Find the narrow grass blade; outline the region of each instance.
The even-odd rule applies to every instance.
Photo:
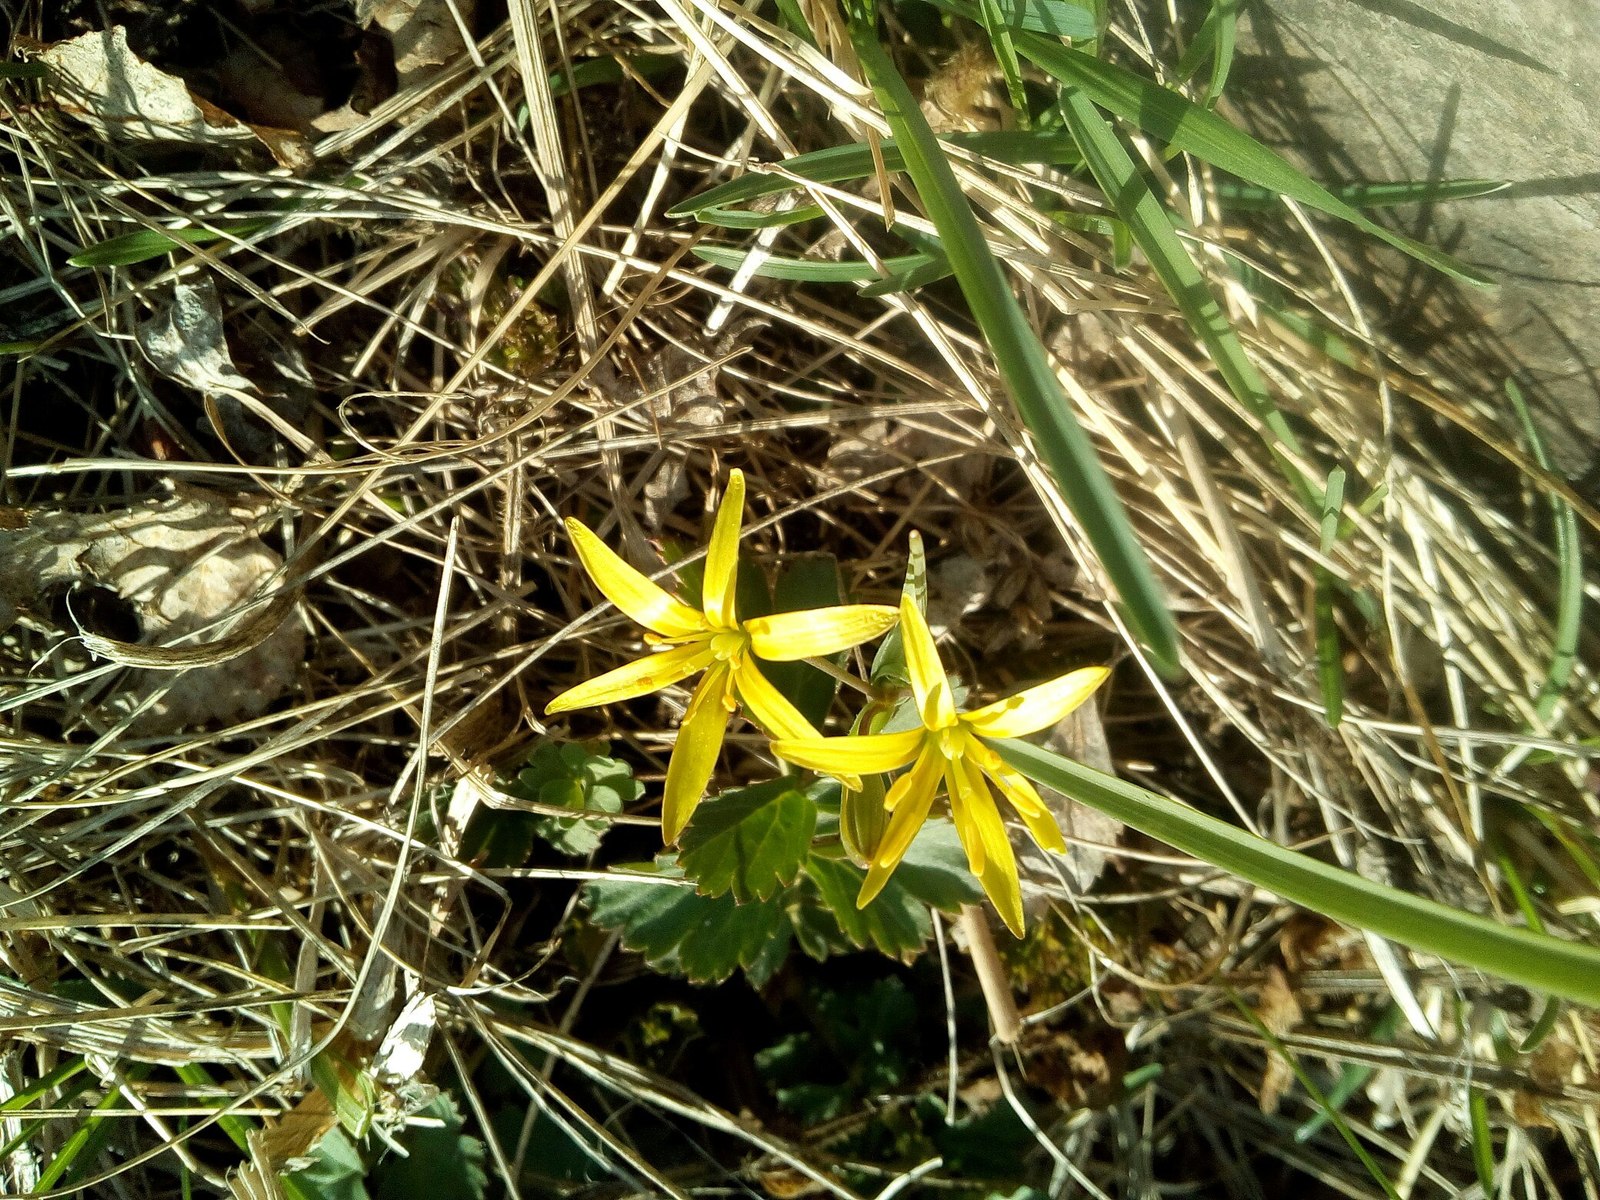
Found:
[[[1273,1052],[1281,1056],[1289,1066],[1310,1100],[1335,1128],[1352,1152],[1365,1168],[1389,1200],[1401,1200],[1400,1195],[1369,1151],[1344,1119],[1342,1113],[1330,1103],[1316,1083],[1300,1064],[1299,1060],[1282,1041],[1236,993],[1229,992],[1229,997],[1240,1012],[1254,1027]]]
[[[1581,545],[1576,513],[1562,497],[1551,495],[1550,503],[1555,525],[1555,536],[1558,565],[1557,609],[1554,631],[1553,653],[1544,684],[1536,701],[1536,712],[1541,722],[1548,722],[1569,681],[1577,659],[1577,645],[1580,633],[1584,583]],[[1551,471],[1551,463],[1536,424],[1520,389],[1514,380],[1507,379],[1505,388],[1518,416],[1534,458],[1541,469]]]
[[[247,1157],[252,1153],[247,1136],[256,1127],[253,1121],[230,1113],[221,1115],[217,1119],[217,1124],[241,1152]],[[203,1063],[177,1064],[174,1069],[180,1079],[189,1086],[200,1089],[214,1089],[217,1083]],[[226,1100],[217,1100],[218,1108],[226,1104]]]
[[[1221,306],[1171,224],[1166,211],[1147,183],[1113,128],[1080,89],[1069,87],[1063,91],[1060,107],[1094,177],[1189,324],[1205,346],[1230,390],[1261,422],[1268,433],[1268,444],[1298,454],[1298,440],[1277,408]],[[1309,508],[1318,509],[1317,491],[1285,457],[1278,456],[1279,465]]]
[[[768,255],[761,260],[754,273],[761,277],[804,282],[884,282],[885,278],[870,264],[859,260],[834,262]],[[702,243],[691,248],[696,256],[716,266],[738,271],[752,252],[743,248]],[[938,264],[932,255],[913,254],[885,259],[882,264],[892,277]]]
[[[1323,1108],[1295,1129],[1294,1139],[1297,1144],[1306,1144],[1363,1088],[1374,1073],[1374,1068],[1364,1063],[1350,1062],[1344,1064],[1338,1078],[1326,1094]],[[1372,1028],[1370,1040],[1376,1042],[1392,1042],[1402,1014],[1398,1005],[1389,1005]]]
[[[1411,204],[1432,204],[1484,196],[1503,189],[1509,185],[1503,181],[1476,179],[1429,181],[1397,181],[1347,184],[1328,187],[1328,191],[1339,200],[1359,209],[1383,208]],[[1280,194],[1272,190],[1228,179],[1218,179],[1215,186],[1216,195],[1226,207],[1236,211],[1271,209],[1280,203]]]
[[[1095,39],[1099,33],[1094,15],[1086,9],[1065,0],[990,0],[1007,27],[1012,30],[1025,30],[1050,36],[1084,40]],[[946,0],[927,0],[932,6],[957,15],[969,15],[968,6]]]
[[[1343,649],[1335,616],[1334,604],[1338,587],[1337,580],[1328,568],[1319,565],[1316,571],[1314,602],[1314,621],[1319,683],[1323,701],[1325,721],[1330,728],[1337,728],[1342,720],[1344,697]],[[1342,467],[1336,467],[1330,474],[1325,491],[1320,533],[1320,550],[1325,557],[1331,552],[1339,537],[1346,476]]]
[[[1474,1164],[1483,1196],[1495,1196],[1495,1160],[1492,1133],[1488,1118],[1487,1094],[1480,1088],[1471,1088],[1469,1096],[1469,1108]]]
[[[693,218],[708,224],[727,225],[732,217],[748,222],[756,218],[793,217],[801,208],[782,214],[753,214],[734,207],[756,199],[794,189],[794,177],[818,183],[842,183],[876,175],[871,147],[864,143],[852,143],[796,156],[782,163],[783,174],[753,172],[701,192],[673,206],[666,214],[674,218]],[[953,146],[1009,164],[1064,164],[1078,161],[1078,151],[1070,136],[1063,133],[992,131],[950,134],[946,139]],[[886,171],[905,170],[905,159],[896,141],[887,140],[878,144]],[[806,206],[810,215],[822,215],[815,206]]]
[[[1240,178],[1345,221],[1414,258],[1456,278],[1485,285],[1491,279],[1449,255],[1380,226],[1232,124],[1169,89],[1133,73],[1032,33],[1017,34],[1016,45],[1022,54],[1065,85],[1081,89],[1096,104],[1171,147],[1192,155]]]
[[[1019,124],[1025,129],[1030,127],[1029,112],[1020,63],[1003,8],[1004,0],[978,0],[981,21],[1006,84],[1008,96]]]
[[[1002,741],[994,744],[1008,762],[1027,776],[1153,837],[1322,915],[1461,965],[1475,968],[1541,992],[1600,1008],[1600,948],[1498,923],[1375,882],[1265,840],[1154,793],[1021,741]]]
[[[853,19],[850,33],[859,59],[889,123],[905,167],[930,218],[937,229],[957,281],[995,357],[996,364],[1021,417],[1122,601],[1129,626],[1163,670],[1174,674],[1178,668],[1177,630],[1150,566],[1092,446],[1076,420],[1040,342],[1013,295],[938,141],[905,83],[879,43],[874,27]]]
[[[1235,48],[1239,0],[1213,0],[1194,38],[1181,57],[1177,69],[1178,77],[1185,80],[1193,77],[1201,65],[1209,61],[1211,67],[1205,92],[1205,103],[1209,108],[1224,92],[1231,69]]]
[[[68,264],[75,267],[98,267],[134,265],[183,247],[211,244],[229,237],[245,237],[266,228],[274,218],[220,222],[216,228],[189,228],[162,230],[142,229],[85,247],[68,258]]]

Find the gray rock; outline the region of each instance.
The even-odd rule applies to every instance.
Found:
[[[1365,246],[1377,267],[1367,279],[1399,279],[1387,298],[1388,332],[1434,353],[1429,358],[1478,386],[1513,369],[1538,403],[1553,452],[1567,471],[1594,467],[1600,422],[1600,81],[1600,3],[1590,0],[1253,0],[1246,5],[1238,57],[1228,91],[1234,115],[1270,144],[1289,150],[1322,181],[1489,177],[1513,185],[1493,195],[1404,216],[1405,231],[1448,248],[1499,280],[1493,289],[1461,288],[1459,301],[1444,281]]]

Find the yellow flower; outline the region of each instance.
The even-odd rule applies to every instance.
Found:
[[[1024,928],[1017,866],[990,785],[1009,801],[1041,848],[1060,852],[1066,848],[1062,835],[1031,783],[1008,765],[983,739],[1018,737],[1053,725],[1083,703],[1109,674],[1105,667],[1083,668],[968,713],[956,712],[952,691],[924,617],[908,597],[900,605],[900,628],[920,726],[906,731],[826,738],[782,739],[773,742],[774,752],[789,762],[844,778],[911,768],[892,783],[883,802],[890,819],[877,846],[871,850],[868,874],[856,902],[863,907],[880,893],[926,819],[942,780],[970,867],[1008,927],[1020,938]]]
[[[650,631],[645,641],[663,649],[561,692],[545,709],[549,715],[625,700],[656,691],[704,670],[705,674],[692,694],[668,767],[662,813],[663,840],[674,844],[703,796],[721,751],[728,717],[739,705],[774,738],[818,738],[818,732],[760,671],[753,658],[787,662],[829,654],[862,643],[888,630],[898,617],[892,606],[853,605],[797,611],[739,620],[735,600],[738,551],[745,488],[742,472],[734,469],[716,515],[704,567],[703,602],[699,611],[675,598],[623,561],[581,522],[570,519],[565,523],[582,565],[602,593],[619,609]]]

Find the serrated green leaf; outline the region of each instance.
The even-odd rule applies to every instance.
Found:
[[[703,896],[721,896],[730,892],[739,904],[771,899],[783,886],[793,883],[808,852],[817,818],[817,804],[796,788],[793,779],[782,779],[734,790],[700,804],[683,836],[679,864]]]
[[[358,1149],[343,1129],[335,1127],[316,1143],[311,1152],[311,1164],[303,1169],[279,1176],[278,1181],[289,1200],[370,1200],[370,1194],[365,1185],[366,1169]]]
[[[806,872],[843,934],[859,948],[875,947],[884,954],[910,962],[926,943],[932,932],[926,906],[893,878],[866,909],[856,908],[856,898],[865,879],[865,872],[845,861],[826,858],[813,854],[807,861]]]
[[[410,1122],[397,1139],[405,1155],[389,1153],[375,1163],[367,1182],[373,1200],[413,1200],[418,1197],[446,1197],[479,1200],[486,1192],[488,1180],[484,1169],[485,1147],[482,1141],[465,1133],[463,1117],[451,1097],[442,1093],[414,1115],[422,1120]]]
[[[558,742],[542,739],[530,750],[516,775],[503,783],[504,791],[518,799],[592,815],[570,818],[483,809],[476,813],[463,841],[463,854],[469,861],[480,857],[491,866],[519,866],[527,859],[535,834],[563,853],[583,858],[595,851],[608,826],[603,816],[616,813],[643,796],[643,786],[634,779],[631,764],[607,755],[608,745],[603,742]]]
[[[625,948],[642,954],[654,968],[679,972],[695,983],[721,982],[741,967],[758,987],[781,962],[793,933],[780,899],[739,905],[731,895],[706,897],[687,887],[606,879],[587,886],[585,893],[595,925],[620,930]]]

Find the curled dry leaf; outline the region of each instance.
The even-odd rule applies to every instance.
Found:
[[[363,26],[375,24],[389,35],[393,46],[396,75],[402,89],[455,58],[465,49],[453,7],[470,29],[475,5],[472,0],[355,0],[357,23]]]
[[[230,509],[220,498],[191,491],[107,513],[28,511],[20,528],[0,528],[0,629],[20,619],[78,637],[100,655],[143,667],[104,701],[110,717],[150,704],[134,722],[139,733],[158,733],[213,720],[226,721],[258,714],[291,685],[304,654],[304,630],[286,617],[293,603],[289,594],[272,604],[228,618],[262,590],[282,565],[281,558],[252,532],[247,514]],[[109,638],[83,626],[88,598],[108,595],[125,606],[136,627]],[[194,632],[201,635],[171,647],[167,645]],[[60,628],[63,610],[70,627]]]
[[[274,446],[274,439],[244,415],[248,413],[266,423],[278,436],[305,452],[313,445],[298,425],[305,413],[281,387],[276,394],[266,394],[237,368],[228,345],[221,306],[213,279],[206,276],[177,282],[168,301],[136,329],[138,344],[151,364],[164,375],[189,386],[208,400],[215,400],[222,425],[221,432],[235,450],[258,460],[267,458]],[[285,381],[309,392],[311,384],[296,350],[287,346],[263,357]]]
[[[248,124],[192,93],[180,79],[139,58],[129,47],[126,28],[114,26],[33,49],[35,58],[48,69],[45,87],[60,109],[112,141],[169,141],[212,146],[261,143],[281,165],[301,173],[312,165],[312,154],[304,139],[292,131]]]

